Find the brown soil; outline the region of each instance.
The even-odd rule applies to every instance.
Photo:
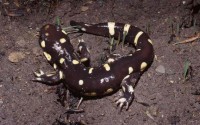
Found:
[[[155,53],[157,58],[147,72],[143,74],[135,90],[135,99],[127,112],[124,108],[119,115],[118,108],[113,100],[116,94],[99,99],[87,100],[82,103],[80,108],[84,109],[85,113],[73,114],[69,115],[70,121],[79,121],[81,120],[90,125],[157,125],[155,124],[165,125],[169,124],[176,125],[198,125],[200,122],[200,71],[200,57],[199,59],[200,51],[199,38],[194,41],[186,44],[172,45],[175,43],[193,36],[199,32],[200,21],[200,3],[196,0],[140,0],[101,0],[97,1],[91,0],[84,1],[64,0],[59,3],[55,8],[50,8],[52,12],[48,14],[47,11],[39,11],[28,13],[22,16],[9,16],[3,15],[3,10],[0,16],[0,110],[0,125],[39,125],[58,124],[68,117],[65,113],[66,109],[57,101],[58,97],[55,93],[55,87],[45,85],[30,81],[34,78],[33,71],[40,69],[47,71],[53,70],[46,61],[38,44],[37,30],[47,23],[54,23],[57,15],[59,16],[63,27],[69,26],[69,20],[81,21],[89,23],[97,23],[111,21],[126,23],[138,26],[143,30],[148,32],[151,38],[154,42]],[[106,54],[105,48],[108,48],[107,38],[88,35],[84,35],[78,38],[82,38],[87,42],[91,50],[92,60],[94,65],[98,64],[102,55]],[[184,69],[186,62],[190,63],[189,73],[186,81],[184,77]],[[71,36],[72,41],[76,48],[78,41],[76,37]],[[165,71],[161,73],[156,70],[159,66],[163,66]],[[149,105],[142,105],[140,102],[144,103]]]

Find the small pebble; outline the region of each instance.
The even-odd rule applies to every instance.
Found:
[[[10,53],[8,57],[9,61],[13,62],[14,63],[18,62],[24,59],[25,58],[25,54],[22,52],[13,52],[11,53]]]
[[[81,9],[82,12],[86,11],[90,8],[86,6],[82,6]]]
[[[165,67],[163,65],[159,65],[155,70],[156,70],[156,72],[164,74],[165,72]]]
[[[158,107],[152,106],[151,105],[148,109],[149,113],[153,116],[155,117],[158,116]]]

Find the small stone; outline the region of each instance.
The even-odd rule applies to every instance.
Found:
[[[148,109],[148,110],[152,116],[157,117],[158,115],[158,107],[152,106],[151,105]]]
[[[156,72],[164,74],[165,72],[165,67],[163,65],[159,65],[155,70],[156,70]]]
[[[25,54],[22,52],[13,52],[11,53],[10,53],[8,57],[9,61],[13,62],[14,63],[18,62],[24,59],[25,58]]]
[[[82,6],[81,9],[82,12],[86,11],[90,8],[86,6]]]

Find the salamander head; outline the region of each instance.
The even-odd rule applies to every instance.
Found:
[[[66,33],[66,32],[62,30],[62,28],[58,25],[47,24],[42,27],[40,31],[39,43],[44,52],[45,57],[46,57],[50,64],[56,63],[56,61],[62,57],[67,57],[66,59],[70,61],[70,54],[74,52],[73,47],[70,42],[69,38]]]

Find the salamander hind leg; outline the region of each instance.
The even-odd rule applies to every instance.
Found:
[[[60,83],[64,76],[63,77],[63,72],[62,71],[58,71],[54,73],[46,74],[41,70],[38,71],[40,72],[34,72],[34,73],[36,77],[36,78],[31,81],[38,82],[49,85],[56,85]]]
[[[120,112],[123,107],[124,106],[126,107],[126,111],[129,107],[129,106],[133,100],[134,98],[134,88],[138,81],[140,77],[140,73],[135,73],[125,76],[121,83],[122,91],[123,92],[119,99],[116,102],[116,104],[119,105],[120,109]]]

